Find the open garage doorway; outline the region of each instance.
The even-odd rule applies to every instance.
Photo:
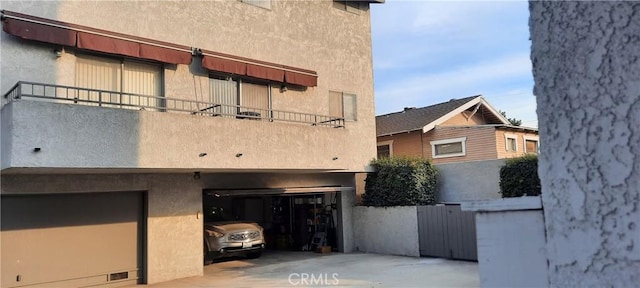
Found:
[[[272,190],[256,191],[240,190],[236,191],[224,190],[203,190],[203,210],[205,214],[205,222],[211,218],[206,215],[212,211],[224,211],[228,218],[238,221],[255,222],[264,228],[264,235],[267,249],[271,250],[292,251],[316,251],[320,246],[338,252],[338,237],[337,233],[340,223],[338,218],[337,205],[340,192],[336,191],[321,192],[316,189],[312,192],[300,193],[282,193]]]

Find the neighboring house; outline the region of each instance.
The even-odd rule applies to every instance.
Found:
[[[445,163],[510,158],[538,152],[539,144],[537,129],[510,125],[507,119],[496,110],[481,96],[474,96],[461,99],[453,99],[447,102],[420,108],[406,108],[402,111],[376,116],[377,142],[377,157],[402,156],[420,156],[430,160],[434,163]]]
[[[1,287],[128,285],[134,283],[152,283],[203,274],[203,215],[206,201],[216,202],[216,197],[241,217],[260,222],[271,237],[287,236],[284,240],[304,237],[311,211],[333,206],[337,225],[334,242],[339,251],[352,252],[351,210],[361,175],[375,155],[373,79],[369,5],[383,0],[353,2],[244,0],[226,1],[2,1],[2,49],[0,90],[2,94],[1,127],[1,220]]]

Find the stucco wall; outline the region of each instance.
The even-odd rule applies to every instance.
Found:
[[[347,253],[357,251],[356,247],[354,245],[356,234],[354,230],[355,225],[354,208],[356,200],[355,191],[350,191],[348,192],[343,192],[339,193],[338,210],[338,218],[340,222],[338,226],[337,237],[339,251]]]
[[[396,207],[373,207],[357,206],[353,208],[353,230],[355,251],[371,253],[420,257],[418,228],[417,215],[417,211],[415,206]]]
[[[437,197],[437,202],[458,202],[482,200],[496,199],[501,198],[499,185],[500,179],[500,169],[505,163],[504,159],[489,160],[453,163],[435,164],[440,173],[440,185]]]
[[[266,170],[277,160],[295,157],[297,167],[315,165],[319,160],[308,156],[318,154],[315,149],[345,151],[344,157],[338,156],[342,164],[330,163],[328,168],[361,171],[375,155],[375,130],[372,62],[369,9],[364,9],[360,15],[334,8],[332,1],[272,1],[271,9],[265,9],[237,1],[93,1],[1,1],[0,8],[22,13],[143,37],[316,71],[318,75],[318,86],[304,90],[290,89],[282,94],[277,87],[272,90],[273,109],[324,115],[329,114],[329,91],[342,91],[357,95],[357,121],[346,122],[346,129],[331,129],[334,133],[316,130],[301,131],[274,123],[279,128],[263,130],[261,126],[243,125],[236,122],[224,131],[194,129],[170,118],[165,121],[148,116],[158,130],[182,129],[181,133],[200,138],[213,134],[219,139],[226,133],[231,147],[239,145],[251,155],[261,154],[267,158],[255,159],[245,158],[241,166]],[[2,43],[0,91],[6,93],[18,80],[68,85],[75,85],[75,50],[67,47],[58,59],[52,50],[58,46],[21,40],[2,31],[0,38]],[[208,71],[203,70],[196,56],[191,65],[164,65],[164,96],[195,101],[208,99]],[[307,150],[304,154],[280,155],[266,152],[258,146],[285,150],[290,147],[276,146],[281,137],[299,137],[292,146],[301,152],[304,145]],[[149,150],[141,149],[139,159],[162,158],[165,150],[156,147]],[[146,141],[145,137],[157,137],[156,131],[140,129],[137,141]],[[143,160],[140,164],[155,166],[154,161]],[[321,133],[324,137],[306,137]],[[80,163],[80,167],[93,165],[88,163]],[[188,145],[210,144],[193,142]],[[99,125],[87,129],[104,128]],[[118,154],[107,155],[118,159]],[[61,143],[65,139],[52,139]],[[192,139],[197,142],[209,139]],[[64,168],[68,163],[62,162]]]
[[[631,1],[599,2],[568,2],[530,1],[530,27],[532,43],[532,57],[540,132],[541,150],[539,164],[548,248],[550,285],[560,287],[574,286],[587,287],[611,286],[628,287],[637,286],[640,281],[640,126],[640,40],[640,3]]]
[[[2,112],[11,107],[13,116],[9,124],[14,129],[4,132],[2,138],[12,142],[9,166],[1,168],[144,168],[201,171],[213,169],[320,169],[364,171],[372,157],[359,141],[354,141],[361,132],[351,129],[329,128],[314,126],[211,117],[183,114],[101,108],[34,101],[18,101],[4,106]],[[41,152],[33,153],[35,147],[41,148]],[[206,157],[199,157],[200,153],[206,153]],[[239,152],[242,156],[236,157]]]

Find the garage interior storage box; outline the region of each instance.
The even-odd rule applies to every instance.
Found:
[[[330,253],[331,251],[331,246],[321,246],[316,248],[316,253]]]

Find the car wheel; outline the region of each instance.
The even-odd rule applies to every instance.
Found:
[[[260,257],[262,253],[260,252],[254,252],[252,253],[247,253],[246,256],[248,259],[255,259]]]

